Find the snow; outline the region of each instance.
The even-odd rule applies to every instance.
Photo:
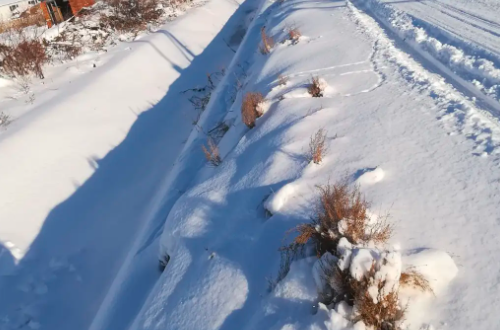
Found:
[[[171,168],[192,128],[190,116],[196,116],[188,100],[179,97],[180,91],[204,83],[206,70],[215,71],[227,63],[233,54],[222,40],[231,36],[235,27],[241,24],[247,6],[242,6],[239,14],[228,23],[226,32],[220,31],[238,7],[236,2],[214,1],[166,25],[162,29],[135,42],[121,44],[106,53],[58,66],[48,67],[45,81],[32,80],[31,88],[37,99],[32,104],[24,102],[24,95],[16,100],[3,98],[1,107],[9,112],[14,120],[0,135],[1,170],[5,172],[0,179],[0,239],[8,250],[2,250],[2,264],[17,264],[0,282],[3,298],[0,302],[0,329],[18,328],[30,321],[37,322],[41,329],[87,329],[92,321],[132,247],[140,248],[154,265],[147,275],[151,278],[157,277],[156,247],[147,250],[150,230],[157,230],[162,221],[164,195],[159,192],[165,172]],[[111,318],[119,328],[130,322],[133,314],[118,320]],[[140,295],[136,295],[127,308],[140,304]],[[36,288],[42,285],[47,287],[46,294],[37,294]],[[12,89],[1,90],[2,95],[12,95]],[[134,239],[145,239],[134,245]]]
[[[87,53],[71,62],[47,67],[46,81],[28,80],[29,92],[23,93],[23,82],[0,81],[1,108],[15,120],[0,132],[0,291],[0,329],[83,329],[101,330],[210,329],[369,329],[353,319],[356,309],[344,302],[324,305],[317,294],[330,285],[325,265],[336,265],[359,281],[375,268],[368,292],[374,301],[398,287],[401,305],[408,304],[404,329],[494,329],[498,322],[494,309],[500,296],[498,273],[500,194],[500,132],[498,125],[500,104],[494,89],[498,65],[495,39],[485,28],[495,32],[494,2],[444,1],[421,2],[353,1],[320,2],[292,0],[282,2],[213,0],[133,42],[121,43],[104,54]],[[369,219],[388,213],[396,231],[386,246],[357,246],[342,237],[335,252],[297,256],[273,290],[267,290],[281,267],[279,248],[293,240],[292,228],[310,221],[318,207],[318,186],[344,179],[359,187],[370,203]],[[206,85],[206,73],[221,71],[225,72],[195,126],[192,120],[199,115],[181,91]],[[253,130],[241,122],[240,107],[245,92],[261,92],[267,100]],[[230,129],[216,138],[222,160],[220,166],[208,166],[201,149],[211,131],[223,123]],[[466,40],[472,31],[454,22],[453,38],[444,38],[442,10],[484,27],[477,40]],[[321,128],[327,132],[325,157],[319,165],[306,161],[310,137]],[[403,271],[415,270],[428,280],[434,294],[398,285]],[[262,26],[276,42],[269,55],[259,53]],[[306,90],[313,76],[319,78],[325,92],[322,98],[311,97]],[[286,42],[290,25],[298,28],[302,35],[296,42]],[[170,258],[163,273],[158,270],[158,260],[165,260]],[[441,6],[442,11],[420,10],[420,6]],[[279,75],[288,79],[281,85]]]
[[[375,168],[370,168],[362,170],[359,176],[356,181],[358,183],[361,185],[369,185],[374,184],[383,180],[385,175],[385,173],[381,167],[377,167]]]
[[[404,263],[409,269],[417,271],[427,279],[434,293],[438,294],[444,291],[445,287],[458,275],[458,269],[450,256],[445,252],[432,249],[423,249],[419,251],[413,251],[403,257]]]

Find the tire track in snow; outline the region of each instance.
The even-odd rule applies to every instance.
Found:
[[[413,47],[402,37],[374,15],[370,15],[360,9],[362,5],[356,0],[348,0],[347,5],[351,12],[351,17],[359,26],[361,33],[367,34],[371,38],[377,41],[380,59],[373,59],[382,63],[387,62],[396,66],[403,77],[416,88],[426,91],[435,99],[437,104],[442,111],[438,118],[449,132],[449,135],[462,134],[474,142],[475,148],[473,154],[479,156],[494,156],[495,164],[500,165],[500,128],[498,119],[500,118],[500,104],[494,100],[488,99],[464,80],[457,76],[437,60]],[[470,94],[479,96],[478,103],[482,103],[487,111],[478,109],[452,86],[444,81],[443,77],[447,78],[450,82],[463,89]],[[431,67],[435,73],[429,72],[425,67]],[[385,25],[388,30],[384,30],[379,24]]]
[[[448,4],[443,3],[437,0],[430,0],[439,5],[440,6],[456,13],[460,15],[466,16],[470,18],[472,20],[483,23],[493,28],[497,28],[500,29],[500,23],[495,22],[479,16],[480,15],[473,14]]]
[[[474,28],[476,28],[488,33],[496,37],[500,37],[500,31],[495,31],[491,28],[496,28],[500,29],[500,26],[499,26],[492,22],[494,25],[486,23],[490,28],[481,25],[481,24],[485,24],[485,21],[477,18],[474,18],[475,16],[470,17],[470,19],[466,19],[465,17],[469,17],[466,12],[452,10],[453,7],[449,7],[444,4],[435,1],[431,2],[426,2],[425,4],[433,9],[437,10],[445,15],[468,25]],[[455,14],[450,13],[450,11],[454,12]]]
[[[483,103],[498,102],[500,98],[500,57],[496,53],[488,51],[475,43],[468,42],[452,32],[448,32],[439,27],[421,19],[416,18],[389,5],[384,4],[377,0],[368,0],[364,2],[354,1],[361,8],[367,11],[385,28],[397,35],[398,39],[412,48],[411,52],[426,58],[426,64],[432,63],[440,72],[458,88],[468,96],[482,99]],[[486,97],[479,96],[483,93]],[[487,98],[491,99],[485,102]]]

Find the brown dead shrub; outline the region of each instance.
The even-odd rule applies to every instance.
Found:
[[[368,232],[366,235],[366,241],[371,241],[376,244],[381,245],[386,244],[393,234],[394,228],[392,224],[388,222],[388,216],[382,218],[377,216],[375,223],[367,226]]]
[[[82,53],[81,37],[76,34],[69,34],[62,32],[51,41],[49,42],[46,41],[46,48],[50,50],[51,54],[55,56],[56,54],[62,60],[70,60],[75,58]]]
[[[158,9],[159,0],[106,0],[110,8],[110,13],[104,14],[101,15],[100,22],[111,29],[123,32],[127,32],[136,33],[145,29],[148,23],[157,23],[163,12],[161,9]]]
[[[324,129],[320,129],[310,138],[309,149],[309,161],[313,161],[316,164],[320,164],[323,158],[324,154],[326,150],[326,133]]]
[[[412,287],[420,290],[423,292],[429,292],[435,294],[430,286],[429,281],[419,272],[413,269],[408,269],[401,273],[400,281],[399,282],[401,286],[405,287]]]
[[[7,127],[10,123],[11,122],[10,117],[9,115],[3,112],[0,112],[0,127]]]
[[[260,46],[260,52],[265,55],[265,54],[269,54],[271,50],[274,45],[274,41],[273,38],[267,35],[265,30],[265,26],[264,25],[261,29],[261,32],[262,46]]]
[[[299,225],[290,231],[298,234],[292,243],[283,249],[289,249],[297,251],[309,242],[312,242],[318,257],[322,255],[326,252],[330,252],[335,255],[338,242],[341,237],[346,237],[352,244],[366,244],[369,242],[373,242],[377,244],[385,244],[390,238],[392,234],[392,225],[387,222],[387,219],[380,220],[380,218],[370,221],[367,211],[369,203],[360,191],[358,186],[350,186],[346,178],[337,183],[318,186],[320,194],[320,202],[314,218],[308,223]]]
[[[359,281],[351,277],[349,279],[350,295],[352,295],[352,303],[355,308],[356,317],[355,322],[361,320],[366,326],[371,326],[376,330],[383,330],[398,329],[397,322],[402,320],[405,311],[399,307],[399,299],[398,292],[395,288],[388,292],[384,292],[385,281],[376,281],[376,268],[374,262],[372,266],[365,276]],[[369,293],[369,287],[376,286],[378,293],[375,301]]]
[[[351,189],[346,180],[332,185],[319,186],[320,196],[320,203],[316,215],[309,224],[302,224],[292,229],[293,233],[297,231],[298,235],[287,249],[296,250],[310,241],[313,243],[317,255],[320,256],[328,251],[335,254],[339,239],[344,235],[339,232],[339,221],[346,219],[352,219],[352,224],[350,224],[344,234],[354,240],[361,236],[359,222],[364,222],[366,218],[366,209],[368,204],[362,197],[357,187]]]
[[[321,86],[321,84],[319,80],[319,77],[316,76],[311,78],[311,82],[307,89],[309,94],[313,97],[323,97],[323,86]]]
[[[283,75],[279,75],[278,78],[278,85],[283,86],[284,86],[288,83],[289,79],[288,77]]]
[[[288,31],[288,37],[291,42],[292,40],[292,43],[296,43],[298,42],[301,35],[300,30],[299,32],[298,28],[290,28]]]
[[[258,110],[259,105],[264,101],[263,95],[259,92],[248,92],[244,97],[241,110],[243,122],[250,128],[254,128],[256,119],[263,114]]]
[[[43,80],[44,77],[42,67],[49,59],[44,46],[40,41],[35,39],[31,40],[28,40],[24,38],[18,43],[12,46],[8,45],[0,44],[0,71],[9,76],[25,76],[33,73]]]
[[[319,186],[321,206],[318,212],[318,221],[323,229],[334,232],[337,237],[341,236],[339,229],[339,222],[343,219],[346,223],[346,228],[344,228],[342,235],[346,237],[354,244],[360,243],[364,237],[364,231],[367,218],[367,209],[369,204],[359,190],[357,186],[349,187],[346,179],[339,183],[332,185]]]
[[[202,147],[203,153],[205,154],[205,158],[208,160],[211,165],[216,166],[220,165],[222,162],[222,160],[220,156],[218,147],[215,143],[210,137],[208,140],[208,149],[204,144]]]

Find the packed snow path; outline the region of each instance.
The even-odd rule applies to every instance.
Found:
[[[436,0],[414,1],[404,1],[382,0],[381,2],[392,5],[396,8],[406,12],[432,26],[434,26],[457,38],[479,46],[490,51],[500,57],[500,3],[497,1],[489,1],[481,0],[477,1],[455,0]]]

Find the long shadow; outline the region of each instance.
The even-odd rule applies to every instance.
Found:
[[[28,252],[16,268],[16,276],[1,278],[0,291],[5,299],[0,299],[0,316],[6,315],[22,328],[31,320],[37,320],[31,325],[43,329],[62,329],[83,330],[88,328],[144,221],[147,206],[159,188],[161,180],[170,170],[181,150],[192,128],[192,119],[196,115],[190,103],[179,93],[183,90],[204,84],[207,72],[228,63],[234,54],[225,44],[224,39],[228,39],[242,20],[243,15],[255,6],[255,0],[249,0],[241,5],[202,53],[196,56],[170,33],[165,34],[183,53],[193,57],[190,65],[184,69],[176,68],[181,74],[162,99],[149,110],[140,114],[123,141],[102,159],[96,160],[89,154],[89,160],[96,168],[92,176],[66,200],[57,206],[48,214],[38,235],[31,245]],[[152,227],[160,228],[179,193],[166,196],[159,214],[155,215]],[[109,330],[123,330],[134,315],[127,314],[128,310],[121,313],[120,318]],[[137,292],[134,297],[135,308],[145,299],[145,293]],[[186,184],[192,177],[183,178]],[[145,283],[136,283],[139,287]]]

